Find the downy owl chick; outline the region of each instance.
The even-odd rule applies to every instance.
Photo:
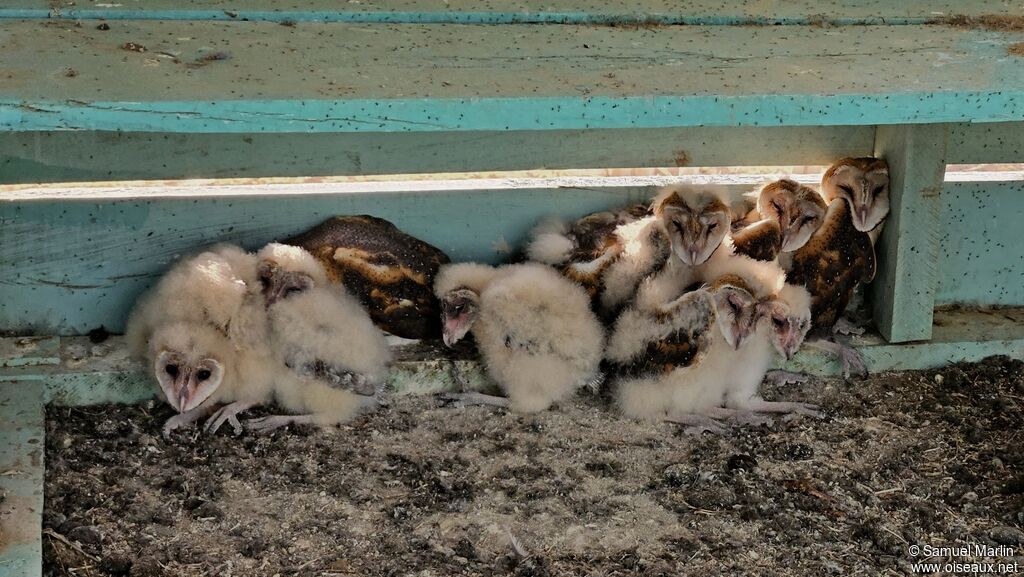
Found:
[[[330,284],[322,264],[304,249],[275,243],[266,246],[257,255],[259,276],[268,319],[270,342],[281,362],[296,378],[280,379],[274,391],[275,400],[286,410],[301,414],[272,416],[249,422],[250,429],[267,431],[292,423],[331,425],[350,420],[361,409],[375,405],[375,392],[385,381],[390,355],[384,336],[358,301],[339,286]]]
[[[538,412],[566,399],[575,391],[591,382],[598,376],[604,337],[603,328],[590,308],[589,297],[580,286],[568,280],[549,267],[538,264],[509,265],[497,268],[471,263],[443,266],[435,282],[435,291],[442,304],[443,341],[451,347],[471,331],[490,376],[507,396],[513,410],[521,412]]]
[[[769,183],[762,187],[757,195],[757,212],[762,216],[760,220],[733,233],[732,238],[736,251],[759,260],[775,260],[782,253],[790,253],[802,247],[823,221],[827,206],[817,191],[790,179],[781,179]]]

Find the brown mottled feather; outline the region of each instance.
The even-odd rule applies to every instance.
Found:
[[[812,321],[814,329],[830,329],[844,312],[858,284],[870,282],[874,277],[876,265],[874,250],[869,235],[854,228],[848,204],[842,199],[837,199],[830,204],[822,225],[811,237],[805,245],[793,253],[792,265],[787,274],[787,282],[805,285],[812,297]]]
[[[305,248],[324,265],[331,280],[341,284],[366,306],[375,324],[389,333],[406,338],[432,338],[440,335],[440,310],[432,288],[435,276],[440,266],[450,261],[441,250],[403,232],[386,220],[366,215],[332,217],[306,232],[283,242]]]
[[[651,215],[650,207],[645,204],[636,204],[620,209],[596,213],[580,218],[572,224],[567,235],[573,240],[575,248],[568,262],[558,269],[563,275],[584,287],[591,299],[594,310],[599,310],[600,295],[602,291],[604,274],[615,261],[624,248],[620,239],[615,233],[619,226],[637,221]]]
[[[777,258],[782,246],[782,232],[778,222],[773,219],[764,219],[733,233],[732,238],[736,252],[747,256],[755,260],[766,261],[773,261]]]
[[[716,314],[712,307],[699,310],[701,321],[693,326],[683,327],[672,332],[663,339],[649,342],[644,351],[637,355],[628,363],[612,367],[614,372],[621,376],[640,378],[667,374],[676,369],[697,365],[707,354],[716,320]],[[654,322],[664,321],[664,319],[658,319]]]

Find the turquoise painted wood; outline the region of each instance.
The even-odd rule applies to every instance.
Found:
[[[153,398],[157,389],[141,364],[128,358],[121,337],[113,337],[102,345],[91,344],[85,337],[60,337],[62,363],[57,367],[38,367],[0,368],[0,391],[13,380],[45,391],[43,401],[60,406],[72,406],[105,403],[133,403]],[[1024,360],[1024,308],[990,312],[968,311],[937,311],[933,339],[928,342],[908,344],[889,344],[876,335],[854,338],[852,344],[863,353],[872,371],[926,369],[962,361],[972,362],[997,353]],[[395,348],[396,362],[389,373],[388,386],[393,394],[426,394],[456,390],[466,384],[473,390],[495,390],[479,363],[472,360],[454,360],[438,354],[431,346],[422,345]],[[823,376],[841,375],[841,367],[833,356],[806,348],[782,368]],[[0,339],[0,349],[10,339]]]
[[[1024,58],[1008,55],[1009,45],[1024,40],[1024,34],[942,26],[774,27],[708,26],[633,27],[516,25],[507,26],[310,24],[294,27],[255,22],[146,21],[112,27],[109,31],[57,21],[9,20],[0,23],[0,67],[7,75],[0,89],[0,130],[111,130],[184,133],[489,131],[710,126],[787,126],[1024,121]],[[146,53],[123,49],[127,43],[146,46]]]
[[[940,246],[935,304],[941,306],[959,303],[1008,306],[1024,306],[1024,245],[1021,241],[1021,229],[1018,224],[1024,222],[1024,180],[1011,182],[945,183],[941,197],[942,214],[938,230]]]
[[[30,381],[0,380],[0,492],[4,497],[0,502],[0,575],[14,577],[37,577],[42,574],[41,557],[41,533],[43,502],[44,456],[44,420],[43,387]]]
[[[457,261],[498,261],[508,256],[506,245],[516,246],[542,217],[547,215],[578,216],[610,206],[640,201],[651,197],[650,188],[626,187],[619,188],[507,189],[269,197],[190,198],[104,201],[0,201],[0,329],[17,334],[81,334],[100,325],[119,333],[132,303],[176,258],[218,241],[235,242],[251,248],[301,232],[331,215],[368,213],[387,219],[409,233],[437,245]]]
[[[863,127],[809,127],[634,129],[591,131],[553,131],[448,133],[190,134],[103,132],[0,132],[0,183],[18,183],[246,177],[268,177],[506,171],[546,168],[557,169],[691,166],[729,166],[741,161],[752,166],[828,164],[837,158],[871,153],[875,128]]]
[[[883,336],[890,342],[920,341],[931,338],[935,291],[938,281],[938,228],[941,205],[940,195],[944,179],[948,133],[948,125],[925,125],[921,126],[879,126],[876,135],[876,155],[885,158],[889,164],[891,180],[890,191],[890,212],[876,247],[878,265],[875,279],[871,286],[875,322]]]
[[[751,0],[676,2],[665,0],[614,1],[582,0],[556,2],[531,0],[366,0],[354,4],[332,0],[290,1],[266,0],[148,0],[142,3],[89,0],[12,0],[0,9],[0,17],[21,18],[210,20],[373,22],[433,23],[444,22],[501,24],[518,23],[596,23],[641,21],[645,23],[700,25],[727,25],[774,24],[797,25],[828,23],[834,25],[886,24],[891,25],[928,23],[943,16],[960,15],[979,16],[1021,11],[1018,3],[999,0],[984,0],[967,3],[945,0],[890,2],[884,0],[858,1],[773,1]]]
[[[949,139],[948,162],[952,164],[1001,163],[1024,163],[1024,123],[997,123],[995,124],[956,124],[951,126]]]

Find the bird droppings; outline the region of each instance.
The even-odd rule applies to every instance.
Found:
[[[798,418],[733,429],[728,436],[686,437],[676,426],[625,421],[608,412],[598,399],[585,396],[563,409],[525,417],[492,408],[445,408],[429,397],[398,397],[380,412],[333,430],[291,429],[268,436],[201,436],[187,430],[162,441],[158,429],[170,411],[162,406],[50,407],[47,416],[45,573],[55,576],[300,575],[556,575],[889,574],[909,572],[908,545],[1021,544],[1024,521],[1024,406],[1020,395],[1024,362],[996,358],[929,371],[878,374],[852,386],[830,378],[767,395],[820,402],[831,415],[826,421]]]
[[[210,52],[197,57],[196,60],[186,65],[189,68],[199,68],[214,62],[229,60],[231,58],[230,53],[222,51],[218,51],[214,52]]]
[[[122,50],[142,53],[147,51],[146,47],[142,45],[135,42],[127,42],[121,45]]]

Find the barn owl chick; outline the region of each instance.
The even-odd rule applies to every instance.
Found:
[[[435,282],[435,291],[442,304],[443,339],[451,347],[468,333],[472,333],[489,375],[507,396],[512,409],[519,412],[537,412],[563,400],[598,377],[604,337],[602,327],[590,307],[588,295],[580,286],[566,279],[550,268],[539,264],[510,265],[498,268],[472,263],[443,266]]]
[[[874,230],[885,218],[889,211],[889,175],[886,160],[871,157],[843,158],[833,164],[824,174],[822,178],[821,194],[829,204],[837,198],[843,199],[849,204],[853,225],[858,231],[867,232]]]
[[[783,253],[789,253],[802,247],[821,223],[827,207],[817,191],[790,179],[782,179],[767,183],[757,194],[757,211],[762,219],[733,233],[732,238],[736,251],[759,260],[773,260]]]
[[[237,434],[243,429],[236,416],[243,411],[271,400],[277,368],[271,350],[264,344],[250,342],[240,348],[225,334],[207,324],[182,322],[175,322],[158,326],[148,341],[148,354],[153,372],[160,387],[160,394],[179,414],[168,420],[163,429],[165,435],[180,427],[189,425],[212,413],[205,428],[209,432],[214,432],[224,423],[229,423]]]
[[[661,265],[668,254],[667,240],[651,214],[650,205],[637,204],[619,209],[604,211],[585,216],[570,224],[557,219],[548,219],[533,230],[525,251],[530,260],[555,266],[563,275],[584,287],[591,299],[593,308],[605,319],[614,318],[622,304],[631,295],[640,279]]]
[[[147,362],[168,403],[181,413],[164,424],[164,434],[180,426],[189,425],[213,411],[219,402],[231,403],[230,408],[223,409],[208,422],[214,430],[227,420],[239,431],[234,415],[266,397],[266,386],[252,374],[262,375],[268,371],[263,359],[269,355],[266,345],[266,326],[262,303],[255,289],[256,258],[238,247],[219,244],[204,253],[177,262],[136,305],[127,323],[126,338],[132,355]],[[242,391],[233,384],[252,381],[251,390]],[[205,352],[211,354],[208,358],[197,356]]]
[[[770,368],[775,352],[788,359],[792,357],[802,344],[810,325],[809,294],[801,287],[786,284],[778,293],[761,299],[758,306],[760,314],[755,331],[746,346],[738,350],[724,376],[724,407],[712,409],[710,415],[746,422],[759,423],[764,419],[756,413],[796,413],[818,417],[821,413],[817,406],[802,402],[780,401],[766,401],[760,394],[759,389]]]
[[[433,280],[440,266],[449,262],[448,256],[439,249],[402,231],[389,221],[368,215],[334,216],[311,229],[283,243],[304,248],[322,263],[329,278],[362,303],[378,327],[395,336],[408,339],[435,338],[439,333],[438,318],[439,314],[438,303],[433,294]]]
[[[687,292],[667,303],[656,314],[631,305],[625,309],[613,326],[605,356],[613,368],[616,405],[627,416],[647,420],[666,420],[688,425],[687,432],[713,431],[721,432],[725,429],[707,413],[724,403],[724,384],[713,376],[726,370],[729,359],[736,349],[726,341],[724,336],[732,323],[727,319],[733,312],[732,297],[745,289],[724,282],[716,286],[706,286]],[[748,293],[740,299],[749,302],[754,298]]]
[[[823,223],[803,247],[793,253],[787,273],[788,282],[805,286],[811,296],[812,328],[819,338],[809,340],[808,344],[831,352],[839,356],[843,364],[844,376],[849,377],[851,373],[866,374],[863,357],[854,349],[831,340],[831,333],[835,331],[858,285],[870,282],[875,275],[876,263],[873,244],[868,233],[857,230],[853,222],[850,205],[846,200],[837,198],[830,203]]]
[[[385,380],[390,353],[384,337],[360,303],[337,286],[331,285],[322,264],[302,248],[275,243],[266,246],[257,254],[259,275],[268,321],[269,340],[281,363],[290,370],[290,374],[278,380],[273,393],[277,402],[286,410],[302,414],[273,416],[250,421],[247,426],[258,431],[268,431],[289,424],[311,423],[321,425],[331,425],[350,420],[361,408],[373,406],[377,389]]]
[[[724,194],[720,189],[713,187],[696,188],[677,186],[667,188],[661,191],[652,204],[653,211],[670,241],[673,254],[686,265],[695,266],[704,263],[718,248],[730,230],[732,211],[724,199]]]

